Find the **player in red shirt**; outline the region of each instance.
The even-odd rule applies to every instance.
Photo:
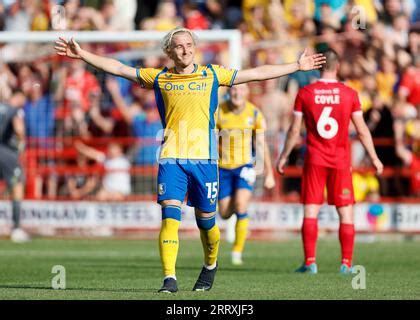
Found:
[[[359,137],[379,175],[383,172],[383,166],[376,153],[370,132],[364,121],[357,92],[336,80],[339,66],[338,55],[332,50],[327,50],[324,54],[328,61],[323,67],[320,80],[300,89],[295,100],[294,115],[292,124],[288,131],[286,142],[277,164],[277,169],[280,174],[284,174],[284,169],[289,155],[297,141],[299,136],[303,117],[307,133],[306,143],[307,145],[302,180],[301,200],[304,205],[304,218],[302,228],[302,236],[304,248],[305,260],[304,264],[295,271],[317,273],[316,256],[316,243],[318,230],[317,219],[320,208],[324,201],[324,190],[327,185],[328,197],[328,204],[336,206],[340,220],[339,235],[342,256],[340,273],[351,273],[355,232],[354,227],[353,206],[355,202],[353,192],[350,155],[350,143],[348,130],[351,119]]]
[[[85,69],[85,62],[78,60],[70,60],[68,69],[63,74],[63,78],[58,91],[59,93],[59,99],[63,99],[63,105],[58,107],[56,114],[56,117],[61,118],[66,118],[76,109],[81,109],[82,112],[87,112],[91,106],[92,102],[92,98],[100,94],[100,86],[95,76],[90,72]]]

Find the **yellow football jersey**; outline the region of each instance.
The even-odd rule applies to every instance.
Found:
[[[195,65],[194,70],[191,74],[176,74],[174,68],[168,69],[167,67],[158,69],[152,68],[143,68],[137,69],[137,76],[142,87],[154,89],[156,101],[164,129],[164,139],[159,158],[194,159],[217,159],[217,143],[215,131],[215,115],[218,105],[218,86],[232,86],[237,73],[235,69],[225,69],[220,66],[210,64],[206,66]]]
[[[228,101],[221,104],[218,111],[217,124],[217,128],[219,131],[219,167],[227,169],[233,169],[243,165],[252,163],[254,151],[253,142],[253,138],[257,132],[255,130],[262,130],[261,133],[265,130],[265,120],[260,110],[255,107],[252,103],[246,102],[244,109],[238,113],[233,113],[229,107],[229,101]]]

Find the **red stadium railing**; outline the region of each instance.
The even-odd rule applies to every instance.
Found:
[[[99,150],[105,151],[107,144],[112,141],[120,144],[125,147],[129,147],[134,145],[143,146],[157,143],[155,138],[112,137],[74,138],[66,138],[28,139],[27,148],[21,157],[26,173],[26,197],[29,199],[40,199],[40,195],[35,194],[35,179],[38,177],[45,178],[52,175],[59,176],[65,176],[71,174],[75,174],[103,176],[105,172],[102,166],[96,163],[85,168],[81,168],[69,162],[76,159],[78,152],[74,146],[74,142],[81,140],[88,145],[93,146]],[[285,170],[285,176],[275,175],[277,186],[274,191],[265,190],[257,199],[267,201],[278,201],[297,202],[299,199],[295,196],[291,196],[284,194],[282,187],[285,178],[299,178],[302,174],[302,167],[298,166],[288,166]],[[157,165],[137,165],[130,168],[130,175],[141,178],[150,177],[155,178],[157,175]],[[409,178],[415,173],[408,168],[394,167],[385,167],[383,175],[384,178],[390,178],[396,176]],[[420,198],[404,197],[382,197],[380,201],[389,202],[401,201],[406,202],[419,202]],[[128,197],[129,200],[149,200],[154,199],[154,187],[150,194],[134,194]],[[375,139],[375,145],[386,146],[394,145],[394,139]],[[374,172],[373,168],[367,167],[355,167],[352,171],[363,173]],[[268,142],[271,146],[278,146],[279,139],[275,138]],[[68,197],[59,194],[56,199],[67,199]],[[272,156],[274,160],[279,154],[274,154]]]
[[[21,157],[26,173],[26,197],[30,199],[39,198],[35,193],[35,177],[47,177],[51,175],[63,176],[70,174],[84,174],[88,175],[93,174],[100,176],[105,174],[103,167],[99,164],[91,165],[87,168],[81,168],[73,164],[64,163],[75,159],[78,153],[73,143],[78,140],[82,140],[89,145],[93,145],[100,150],[104,150],[106,146],[110,141],[119,143],[124,146],[156,144],[156,140],[153,138],[144,139],[129,137],[96,137],[87,139],[67,138],[28,139],[28,148]],[[295,202],[299,200],[294,196],[288,196],[283,193],[282,187],[284,178],[299,178],[302,174],[302,167],[298,166],[288,166],[285,170],[285,176],[275,175],[277,187],[274,192],[266,190],[259,198],[266,201],[280,201]],[[134,176],[145,177],[157,177],[157,165],[142,165],[140,166],[133,166],[130,170],[130,174]],[[408,168],[392,167],[385,167],[382,177],[389,178],[396,176],[409,178],[416,173]],[[389,202],[397,201],[410,202],[419,202],[420,198],[402,197],[382,197],[380,201]],[[151,200],[153,196],[146,194],[136,194],[128,197],[128,199],[137,200]],[[375,139],[375,145],[387,146],[395,144],[393,139],[383,139]],[[352,170],[361,173],[375,172],[372,167],[357,167]],[[268,141],[273,145],[278,145],[278,141]],[[5,184],[1,181],[0,190],[5,188]],[[273,154],[273,158],[277,158],[278,154]],[[64,195],[56,198],[65,199]],[[48,149],[44,145],[51,145]]]

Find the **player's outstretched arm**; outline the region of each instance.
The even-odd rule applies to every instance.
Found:
[[[289,156],[299,138],[303,118],[302,115],[295,114],[291,125],[289,128],[283,150],[277,162],[277,166],[276,168],[278,172],[282,175],[284,174],[284,168],[287,162]]]
[[[136,69],[121,63],[117,60],[105,57],[100,56],[92,53],[81,48],[79,44],[72,38],[69,41],[59,36],[59,40],[55,42],[54,48],[57,54],[61,56],[66,56],[70,58],[77,59],[81,59],[98,69],[111,74],[122,77],[126,78],[132,81],[136,81],[137,79]]]
[[[237,75],[233,84],[247,83],[245,82],[266,80],[280,77],[289,74],[293,73],[300,70],[305,71],[321,68],[326,61],[326,57],[322,54],[315,54],[309,55],[307,47],[299,58],[297,62],[293,63],[277,65],[267,65],[261,66],[254,68],[242,70],[238,71]]]
[[[383,165],[376,153],[372,137],[370,132],[364,120],[363,116],[361,112],[357,112],[352,114],[352,121],[355,127],[358,134],[359,139],[363,145],[367,152],[378,174],[382,174],[383,170]]]

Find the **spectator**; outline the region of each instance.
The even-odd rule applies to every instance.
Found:
[[[409,139],[413,140],[416,143],[420,143],[420,105],[417,105],[416,116],[417,117],[408,120],[405,124],[405,133]]]
[[[89,111],[88,118],[88,135],[95,137],[104,137],[106,136],[111,137],[116,135],[113,134],[115,126],[115,122],[108,112],[107,113],[103,112],[97,104],[93,104]]]
[[[107,28],[100,13],[93,8],[89,7],[81,7],[77,9],[77,14],[73,18],[71,22],[72,28],[74,30],[86,31],[101,30],[101,27],[104,31]]]
[[[394,120],[391,112],[388,106],[386,105],[381,97],[378,95],[373,98],[372,106],[364,115],[366,123],[374,139],[382,138],[389,139],[394,139]],[[382,142],[377,142],[375,145],[375,149],[384,166],[395,166],[399,163],[395,153],[394,147],[390,144]],[[381,185],[381,195],[388,196],[395,194],[401,194],[402,192],[400,182],[398,176],[394,176],[390,178],[381,177],[380,183]]]
[[[378,179],[373,173],[369,172],[352,172],[352,180],[354,188],[354,196],[356,202],[378,202],[380,198],[380,184]],[[365,155],[360,163],[356,164],[360,167],[367,168],[372,167],[370,159]]]
[[[11,70],[7,64],[0,62],[0,87],[1,89],[6,91],[10,91],[15,88],[17,88],[18,83],[18,79],[15,75]]]
[[[396,148],[396,153],[401,160],[402,160],[403,164],[411,170],[410,180],[410,187],[409,191],[411,196],[420,197],[420,147],[413,151],[406,147],[404,145],[401,141],[397,141]]]
[[[243,1],[239,0],[223,0],[219,2],[223,2],[222,9],[222,16],[223,24],[224,28],[229,29],[233,29],[237,28],[239,24],[243,19],[242,10],[241,6]]]
[[[314,19],[316,23],[320,26],[328,25],[337,31],[340,29],[341,25],[345,18],[345,8],[348,0],[315,0],[315,4]]]
[[[64,3],[65,22],[61,27],[64,29],[73,30],[80,30],[79,23],[79,21],[77,21],[80,7],[80,0],[65,0]]]
[[[364,72],[363,68],[359,61],[355,61],[351,67],[351,70],[349,75],[346,79],[345,83],[350,87],[358,92],[362,91],[363,85],[362,80]]]
[[[394,44],[402,48],[406,48],[408,45],[408,34],[410,25],[409,21],[409,17],[404,14],[399,14],[401,15],[396,16],[393,21],[393,34],[390,35],[393,39]]]
[[[389,26],[392,25],[393,20],[399,15],[404,13],[404,9],[401,0],[384,0],[383,3],[383,8],[380,12],[380,18],[385,24]]]
[[[94,75],[85,69],[85,63],[79,61],[69,60],[69,67],[64,75],[66,77],[61,82],[63,87],[61,92],[62,96],[64,112],[69,112],[71,108],[79,106],[85,113],[89,108],[90,104],[90,100],[93,95],[99,94],[100,88],[98,83]]]
[[[143,21],[150,18],[151,17],[155,16],[157,8],[158,5],[160,1],[158,0],[137,0],[137,9],[135,17],[135,21],[136,29],[144,29],[140,27],[143,25]]]
[[[408,41],[408,52],[414,57],[419,54],[420,54],[420,36],[419,32],[415,30],[411,30],[409,34]]]
[[[89,133],[88,116],[82,109],[82,108],[78,106],[74,106],[70,111],[71,112],[64,117],[63,127],[59,127],[61,135],[65,137],[82,137],[87,138],[91,135]]]
[[[414,24],[418,24],[420,21],[420,5],[418,1],[415,1],[415,6],[413,10],[412,15],[410,17],[410,22]]]
[[[380,70],[376,73],[376,77],[378,93],[382,99],[383,102],[388,105],[391,105],[394,94],[394,87],[397,81],[396,68],[394,61],[385,55],[381,59],[380,66]]]
[[[197,2],[194,0],[185,0],[182,8],[184,19],[184,23],[185,27],[191,30],[204,30],[209,29],[210,23],[206,16],[199,10]]]
[[[0,31],[3,31],[5,27],[6,14],[4,5],[2,4],[4,3],[0,3]]]
[[[48,3],[45,1],[38,1],[33,3],[33,9],[31,25],[31,31],[48,31],[50,22],[47,14],[48,10]]]
[[[54,133],[54,106],[48,95],[44,93],[44,88],[40,78],[33,79],[29,94],[24,107],[26,133],[29,138],[40,138],[38,147],[47,147],[47,142],[46,138],[52,138]]]
[[[175,3],[169,0],[165,0],[160,2],[157,8],[157,12],[156,17],[152,19],[154,25],[153,30],[164,31],[170,30],[178,26],[182,25],[181,19],[177,16]]]
[[[93,8],[89,8],[86,15],[87,19],[90,20],[96,30],[107,31],[128,31],[133,30],[134,24],[134,17],[136,10],[137,4],[135,0],[101,0],[99,6],[99,11],[94,10]]]
[[[108,144],[107,152],[105,153],[89,146],[79,141],[78,140],[75,144],[76,149],[84,156],[97,162],[98,163],[103,165],[105,172],[102,181],[101,187],[96,196],[99,201],[111,201],[124,200],[131,192],[130,167],[131,167],[130,163],[124,154],[120,144],[112,142]]]
[[[68,136],[89,136],[87,118],[87,112],[92,104],[92,100],[100,93],[100,88],[98,82],[93,74],[85,70],[85,64],[72,60],[69,64],[68,68],[64,68],[59,71],[58,87],[56,91],[55,97],[57,101],[62,102],[56,110],[56,115],[57,119],[62,121],[58,127],[58,134]]]
[[[373,99],[376,94],[377,86],[376,80],[375,76],[374,76],[370,74],[366,74],[362,80],[363,87],[361,91],[359,93],[359,99],[361,104],[361,108],[363,112],[365,112],[371,108]]]
[[[50,168],[54,168],[54,159],[51,159],[50,156],[55,146],[54,135],[55,124],[54,111],[54,105],[49,96],[45,91],[44,85],[41,78],[32,74],[28,79],[27,90],[27,97],[24,106],[26,134],[28,138],[28,146],[31,150],[36,151],[36,155],[38,164]],[[35,180],[36,189],[35,190],[35,198],[42,198],[44,186],[49,199],[55,199],[57,192],[57,176],[53,174],[46,176],[37,173]]]
[[[314,6],[313,1],[302,0],[296,1],[290,0],[286,0],[283,2],[284,10],[284,18],[288,25],[289,31],[291,35],[299,36],[305,28],[305,24],[307,24],[309,20],[312,22],[312,26],[315,27],[311,18],[313,16]]]
[[[215,29],[223,29],[223,22],[222,24],[223,17],[224,13],[225,15],[224,8],[228,9],[229,5],[233,5],[235,1],[228,1],[208,0],[206,1],[205,2],[205,6],[204,10],[201,10],[205,15],[209,17],[209,21],[211,21],[212,27]],[[201,3],[201,0],[197,1]],[[240,9],[240,6],[236,7]]]
[[[107,81],[107,87],[111,94],[114,102],[116,106],[122,115],[126,122],[130,124],[134,136],[141,139],[140,146],[134,156],[134,163],[142,165],[153,165],[157,163],[157,153],[159,148],[158,135],[162,128],[161,120],[158,113],[153,94],[149,91],[143,91],[143,94],[148,97],[142,106],[137,100],[130,106],[127,105],[119,92],[118,82],[114,79],[110,78]]]
[[[66,186],[65,191],[71,199],[78,200],[83,199],[94,196],[98,189],[100,181],[97,176],[90,173],[93,170],[92,165],[90,165],[87,157],[80,153],[78,153],[76,161],[77,169],[84,172],[71,174],[67,176],[66,181]]]
[[[31,92],[31,88],[33,84],[32,80],[34,76],[34,74],[28,64],[22,64],[17,66],[17,85],[23,92],[26,96],[29,96]]]
[[[243,15],[245,21],[247,25],[248,29],[254,40],[260,40],[267,39],[271,36],[270,29],[268,25],[268,1],[262,0],[244,0],[242,5]]]
[[[7,16],[5,24],[5,31],[22,31],[20,32],[30,31],[31,17],[29,13],[27,8],[28,4],[24,1],[16,1],[7,8]]]
[[[102,96],[101,94],[91,95],[90,106],[87,117],[87,124],[88,136],[100,137],[107,136],[112,136],[115,128],[115,122],[108,112],[107,113],[103,112],[100,106],[100,101]]]
[[[380,192],[379,194],[380,185],[377,177],[371,173],[367,173],[363,174],[355,171],[352,175],[352,180],[354,187],[354,191],[355,201],[360,202],[378,202],[380,198]]]
[[[131,31],[135,29],[135,17],[139,0],[114,0],[114,4],[116,8],[115,13],[114,20],[112,25],[115,26],[116,30],[123,31]]]
[[[403,102],[407,102],[415,106],[420,104],[420,54],[417,54],[414,58],[414,66],[410,67],[403,73],[399,88],[398,95],[399,99]]]
[[[176,11],[175,3],[172,1],[166,0],[161,2],[160,2],[157,8],[157,12],[155,17],[151,17],[144,20],[142,24],[142,29],[152,30],[165,31],[170,30],[178,26],[182,25],[182,20],[177,16]]]
[[[264,91],[259,101],[259,105],[261,110],[263,114],[266,119],[270,119],[270,121],[267,121],[266,128],[266,135],[268,140],[277,133],[284,130],[284,123],[287,122],[288,116],[290,109],[290,101],[287,95],[280,88],[278,79],[273,79],[265,81],[264,86]]]

